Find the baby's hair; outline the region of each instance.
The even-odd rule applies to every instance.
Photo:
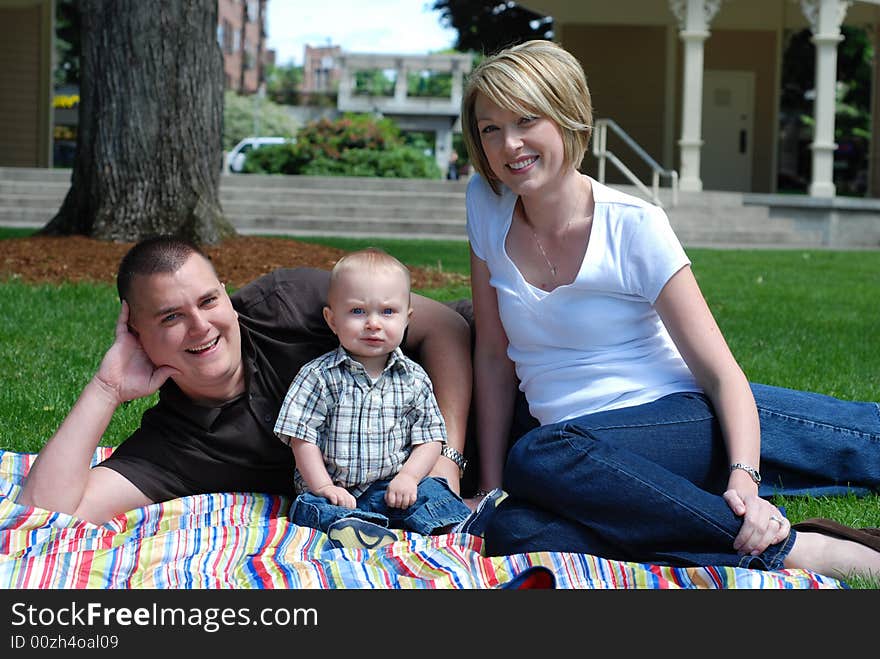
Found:
[[[476,170],[490,185],[496,193],[500,193],[499,183],[489,164],[482,147],[475,107],[477,95],[481,93],[499,107],[523,116],[538,116],[548,118],[561,129],[564,151],[564,166],[579,167],[588,147],[593,121],[591,97],[583,68],[576,58],[556,43],[544,40],[532,40],[503,50],[483,60],[468,77],[462,100],[461,119],[464,140],[470,159]]]
[[[370,270],[397,270],[404,274],[408,294],[411,286],[411,275],[409,269],[399,260],[382,249],[377,247],[369,247],[348,254],[339,259],[331,271],[328,298],[342,274],[354,268],[360,268]]]

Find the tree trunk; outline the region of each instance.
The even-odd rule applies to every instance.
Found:
[[[216,40],[218,0],[80,0],[82,43],[80,121],[71,187],[58,213],[41,231],[50,235],[80,234],[105,240],[134,241],[156,234],[175,234],[203,244],[213,244],[236,233],[224,216],[218,199],[222,160],[223,58]]]

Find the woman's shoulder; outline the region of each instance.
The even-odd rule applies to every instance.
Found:
[[[596,204],[609,204],[638,209],[650,213],[663,209],[648,201],[640,198],[633,195],[611,187],[597,181],[591,178],[594,200]]]

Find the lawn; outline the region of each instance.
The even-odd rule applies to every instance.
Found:
[[[850,399],[880,401],[880,251],[843,252],[816,250],[724,250],[688,249],[695,274],[719,324],[747,376],[752,381],[820,392]],[[31,285],[9,280],[0,282],[0,372],[4,373],[0,396],[0,448],[35,453],[57,427],[96,368],[105,349],[110,345],[118,306],[112,285],[68,284],[59,286]],[[469,272],[467,243],[460,241],[426,241],[301,238],[349,250],[378,244],[408,264],[464,274]],[[792,519],[825,515],[856,526],[880,526],[880,497],[780,500]],[[117,445],[135,428],[144,409],[152,404],[154,398],[130,403],[118,410],[104,438],[105,445]],[[443,301],[469,295],[466,286],[456,286],[419,292]],[[24,234],[0,230],[0,239]]]

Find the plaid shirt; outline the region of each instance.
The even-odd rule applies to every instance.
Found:
[[[355,497],[359,496],[375,481],[390,478],[396,475],[410,454],[412,446],[431,441],[446,442],[446,427],[435,398],[430,380],[421,366],[403,355],[399,348],[390,354],[385,368],[374,383],[362,365],[350,357],[341,346],[304,365],[288,389],[275,426],[275,433],[288,445],[293,437],[318,445],[322,451],[326,468],[334,484],[344,487]],[[297,492],[309,491],[297,469],[294,478]]]

